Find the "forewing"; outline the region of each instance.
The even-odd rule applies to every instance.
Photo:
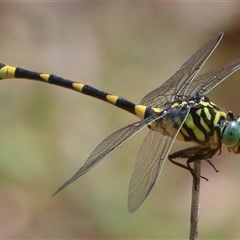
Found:
[[[201,75],[192,81],[191,85],[189,87],[186,92],[187,97],[188,96],[193,96],[196,94],[204,95],[206,94],[232,74],[239,69],[240,69],[240,58],[222,67],[212,71],[206,73]]]
[[[80,177],[100,162],[102,159],[115,150],[135,134],[145,127],[148,124],[157,119],[162,117],[165,113],[163,111],[161,115],[161,113],[154,115],[135,123],[129,125],[115,132],[109,136],[98,145],[94,150],[86,161],[84,165],[66,182],[58,189],[54,195],[60,191],[74,181]]]
[[[165,103],[173,101],[176,95],[181,96],[185,95],[185,91],[188,87],[193,78],[194,78],[208,58],[212,53],[219,43],[224,33],[220,33],[215,36],[206,44],[199,50],[187,61],[186,61],[176,73],[162,85],[158,88],[149,93],[141,100],[140,104],[153,107],[162,107]]]
[[[166,119],[166,124],[169,124],[165,126],[168,131],[169,135],[163,135],[158,132],[152,131],[149,132],[141,146],[135,163],[134,168],[129,187],[128,206],[129,212],[135,211],[142,203],[146,198],[152,189],[159,176],[164,163],[165,159],[169,152],[173,143],[187,116],[190,109],[187,105],[184,109],[180,108],[177,112],[167,114],[163,119],[167,118]],[[178,127],[176,129],[176,123]]]

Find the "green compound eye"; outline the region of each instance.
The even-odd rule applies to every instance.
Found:
[[[240,140],[240,123],[236,121],[231,121],[233,122],[229,122],[225,129],[224,128],[223,136],[222,140],[224,144],[228,147],[232,147],[236,145]]]

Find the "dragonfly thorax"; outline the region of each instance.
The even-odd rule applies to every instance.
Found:
[[[191,141],[203,145],[211,145],[211,148],[217,148],[219,147],[218,143],[220,138],[216,132],[220,122],[226,122],[226,114],[222,111],[213,103],[205,96],[197,96],[197,98],[192,98],[188,101],[185,100],[181,102],[175,102],[169,107],[165,109],[166,113],[165,116],[149,124],[149,127],[151,130],[159,132],[164,135],[174,136],[180,127],[180,129],[176,138],[178,140],[187,142]],[[185,120],[182,125],[183,116],[185,116]],[[190,111],[189,112],[186,117],[186,115],[186,111]]]
[[[175,136],[177,131],[180,129],[183,122],[186,117],[187,116],[190,109],[195,104],[194,101],[184,101],[180,102],[175,102],[171,104],[165,105],[165,110],[162,111],[161,114],[164,112],[165,113],[163,117],[156,120],[148,125],[149,128],[153,131],[159,132],[159,133],[163,135],[167,135],[173,137]]]

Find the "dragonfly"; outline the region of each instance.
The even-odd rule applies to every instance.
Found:
[[[60,77],[53,74],[41,73],[7,65],[0,62],[0,79],[22,78],[44,82],[55,85],[74,90],[81,93],[104,101],[137,116],[140,120],[130,124],[116,131],[102,141],[94,150],[80,169],[67,181],[58,189],[54,195],[87,172],[95,166],[103,159],[144,128],[149,128],[149,131],[142,144],[138,153],[129,185],[128,204],[128,208],[129,212],[133,212],[140,206],[150,193],[158,179],[166,159],[168,158],[172,163],[189,171],[194,176],[191,165],[194,161],[205,160],[213,166],[214,166],[210,159],[217,154],[221,153],[222,143],[226,146],[229,152],[240,153],[240,117],[236,116],[231,112],[226,113],[220,109],[217,105],[210,101],[206,94],[240,68],[240,58],[226,65],[196,77],[199,71],[216,48],[223,37],[224,33],[220,32],[213,37],[190,58],[181,67],[178,71],[163,84],[143,97],[139,104],[133,103],[123,98],[97,89],[85,84]],[[172,146],[176,139],[185,142],[193,142],[193,146],[169,154]],[[186,163],[179,162],[181,159],[185,159]]]

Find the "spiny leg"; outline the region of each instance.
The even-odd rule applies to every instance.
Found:
[[[169,160],[174,164],[189,171],[194,178],[196,179],[196,177],[193,171],[193,168],[189,165],[191,164],[187,164],[187,166],[174,160],[170,158],[171,156],[170,154],[169,156]],[[207,181],[209,180],[205,177],[201,175],[200,176],[200,177],[206,180]],[[188,158],[187,163],[189,160]],[[192,161],[191,161],[189,162],[194,162]]]
[[[220,171],[215,167],[215,166],[213,162],[209,159],[206,159],[206,160],[212,167],[215,171],[216,173]]]
[[[216,172],[219,171],[215,168],[214,164],[208,159],[210,158],[215,155],[215,154],[217,150],[209,148],[202,148],[198,146],[194,146],[176,152],[172,154],[168,157],[170,161],[174,164],[187,170],[190,171],[190,172],[195,179],[196,179],[196,175],[195,177],[192,167],[190,165],[192,162],[200,160],[205,160],[214,168]],[[175,160],[173,160],[178,158],[183,158],[187,159],[186,164],[186,165],[183,164],[178,162]],[[199,176],[207,181],[209,180],[205,177],[203,176]]]
[[[190,171],[192,175],[195,180],[195,183],[197,183],[197,177],[194,173],[193,169],[190,164],[191,163],[196,162],[194,161],[205,160],[201,158],[203,157],[198,156],[194,156],[189,158],[188,159],[186,162],[187,165],[189,169],[191,169]],[[204,177],[205,176],[200,175],[201,178],[207,180],[205,181],[209,181],[208,178]],[[196,185],[195,188],[197,191]]]

